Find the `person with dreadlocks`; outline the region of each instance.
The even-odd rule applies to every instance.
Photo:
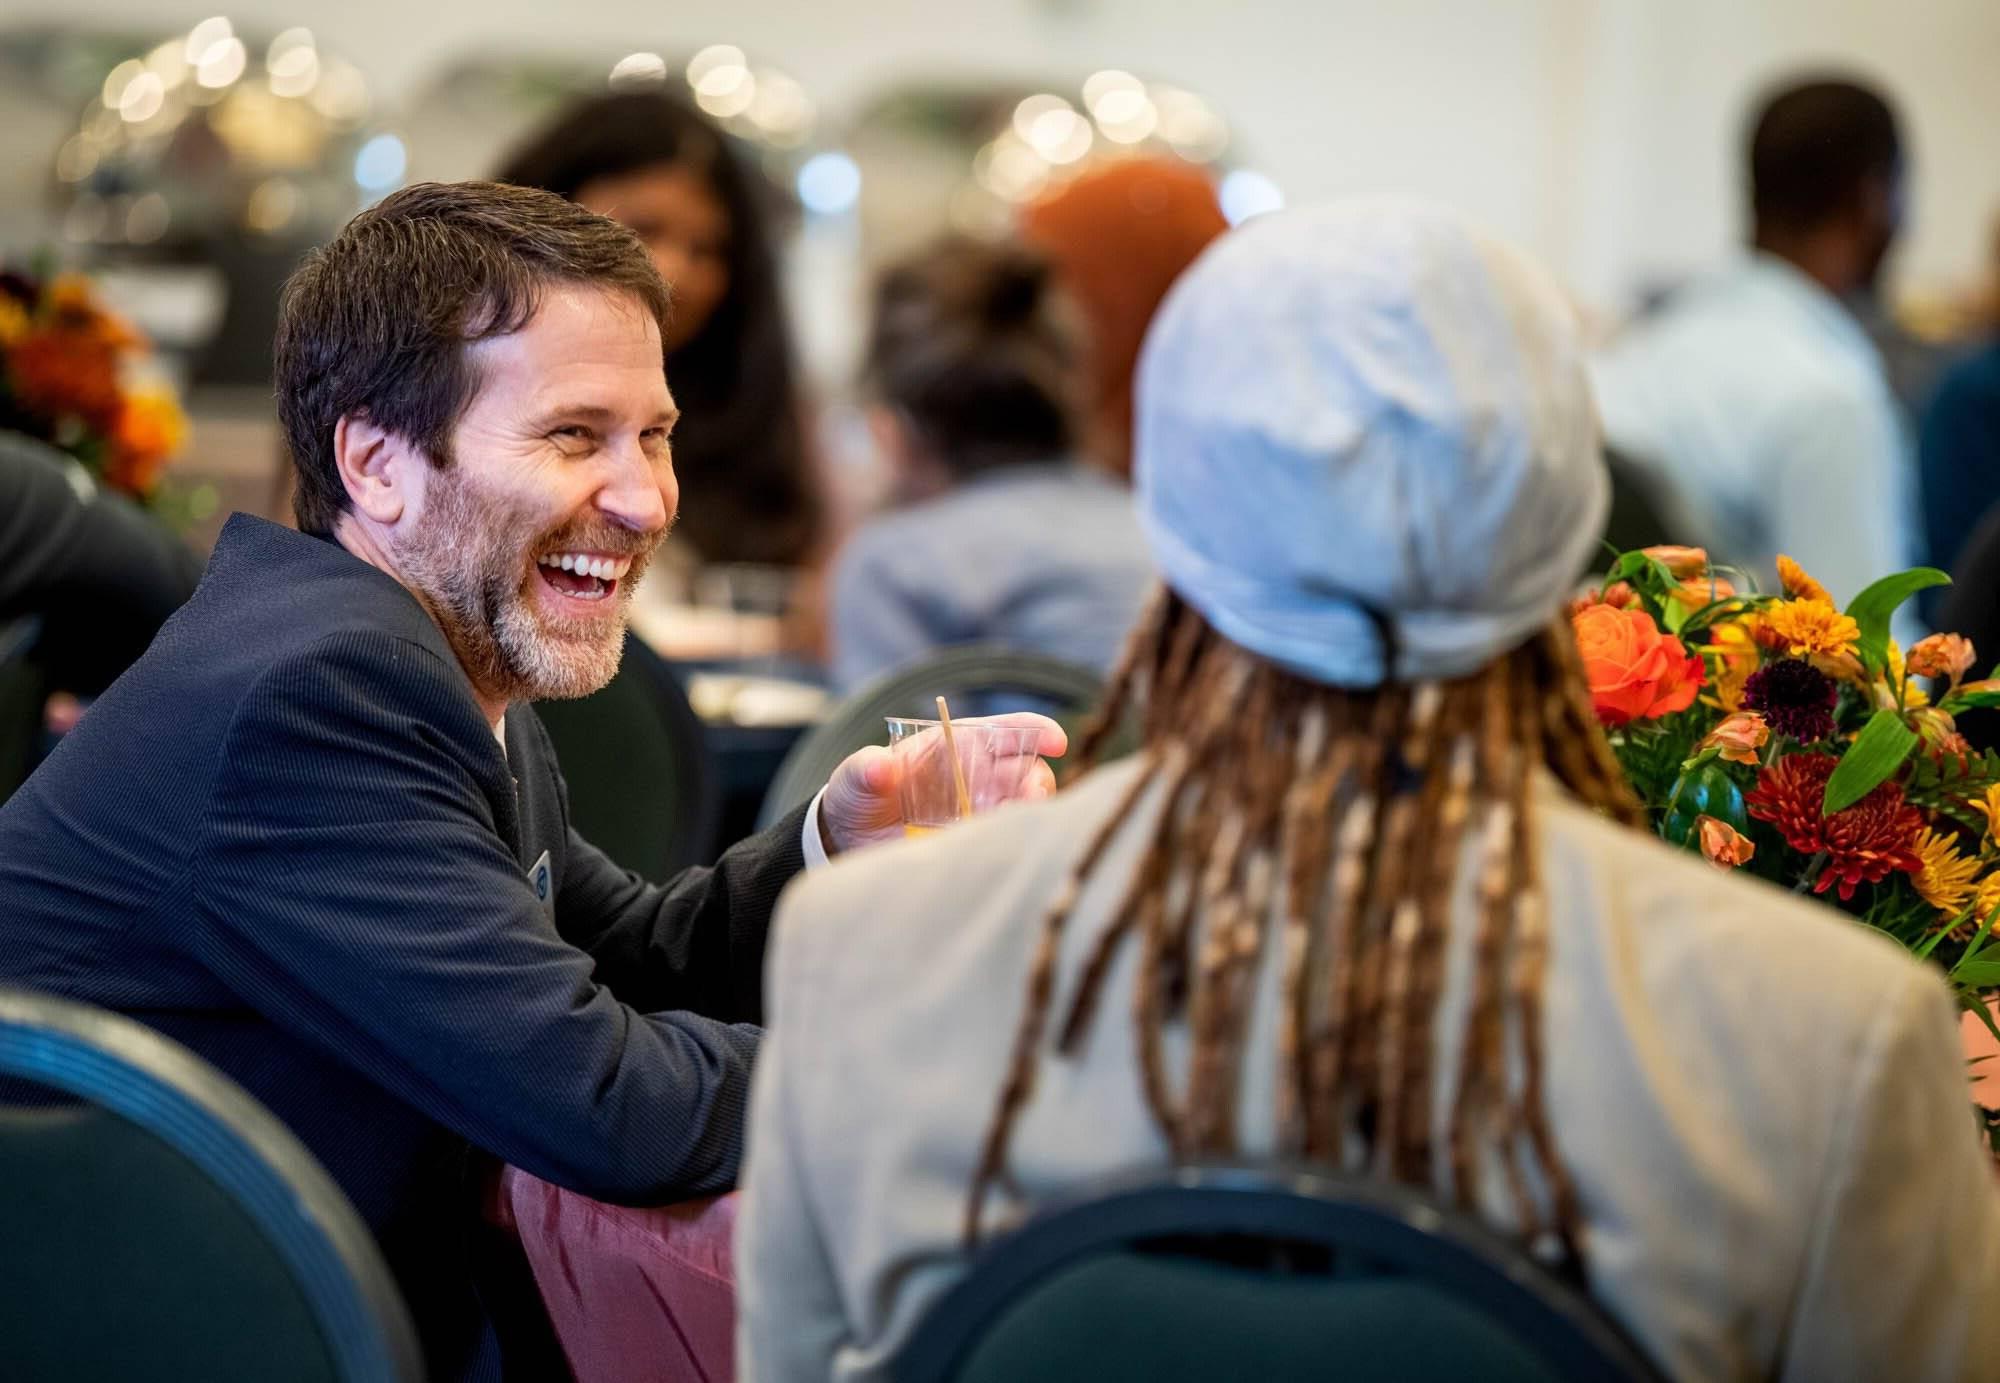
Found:
[[[1212,246],[1170,295],[1142,357],[1135,470],[1144,526],[1166,587],[1133,634],[1102,719],[1138,718],[1143,747],[1038,806],[1007,810],[803,882],[782,905],[766,981],[773,1028],[755,1076],[746,1201],[738,1232],[739,1368],[748,1383],[882,1377],[911,1329],[985,1238],[1101,1173],[1195,1157],[1303,1160],[1417,1186],[1580,1271],[1590,1291],[1673,1378],[1950,1380],[1993,1377],[2000,1336],[2000,1198],[1975,1138],[1952,1010],[1940,981],[1878,935],[1649,839],[1596,723],[1561,609],[1600,532],[1608,489],[1577,335],[1558,290],[1532,265],[1446,212],[1373,201],[1264,217]]]

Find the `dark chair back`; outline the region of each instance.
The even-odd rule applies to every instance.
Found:
[[[365,1225],[303,1146],[249,1095],[178,1044],[119,1015],[25,991],[0,989],[0,1376],[18,1381],[114,1379],[147,1383],[199,1379],[207,1383],[416,1383],[422,1376],[420,1348],[404,1305]]]
[[[996,645],[968,645],[926,657],[882,676],[845,699],[789,752],[767,794],[757,823],[763,829],[812,798],[842,760],[863,747],[887,742],[886,717],[934,717],[936,696],[943,695],[949,700],[954,716],[988,715],[1011,710],[1033,710],[1053,716],[1074,734],[1102,698],[1104,681],[1096,672],[1055,658]]]
[[[1494,1234],[1402,1187],[1308,1170],[1233,1166],[1191,1166],[1119,1176],[1033,1218],[1026,1226],[993,1242],[920,1323],[895,1364],[896,1383],[986,1383],[1035,1378],[1077,1378],[1099,1383],[1251,1382],[1338,1378],[1344,1383],[1635,1383],[1659,1375],[1585,1296]]]
[[[622,866],[652,880],[665,879],[683,868],[712,859],[721,808],[720,781],[703,725],[670,667],[639,637],[628,632],[619,671],[605,688],[579,700],[540,702],[536,708],[549,734],[568,788],[573,823],[580,834]]]
[[[39,619],[26,617],[0,623],[0,802],[4,802],[31,772],[40,754],[43,728],[43,706],[47,691],[42,671],[30,656],[40,631]]]
[[[1633,458],[1608,447],[1603,451],[1610,479],[1610,503],[1605,522],[1604,542],[1621,552],[1659,544],[1701,545],[1702,538],[1691,532],[1651,472]],[[1603,565],[1602,561],[1593,563],[1593,571]]]

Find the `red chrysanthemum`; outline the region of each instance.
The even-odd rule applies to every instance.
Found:
[[[1900,785],[1882,783],[1856,803],[1828,817],[1821,813],[1826,784],[1840,761],[1827,753],[1786,755],[1760,771],[1756,788],[1744,798],[1750,816],[1774,824],[1792,849],[1812,856],[1824,852],[1828,858],[1813,891],[1823,893],[1837,881],[1841,900],[1849,900],[1860,883],[1878,883],[1896,869],[1916,875],[1924,865],[1915,843],[1925,824],[1922,812],[1906,803]]]

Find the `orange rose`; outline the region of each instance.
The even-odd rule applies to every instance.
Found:
[[[1596,713],[1604,724],[1615,727],[1640,719],[1655,718],[1683,710],[1692,704],[1704,680],[1701,658],[1689,654],[1679,639],[1662,633],[1647,612],[1600,605],[1584,609],[1573,616],[1573,626]]]
[[[1707,815],[1697,817],[1700,848],[1705,858],[1719,869],[1732,870],[1749,862],[1755,855],[1755,844],[1725,822]]]

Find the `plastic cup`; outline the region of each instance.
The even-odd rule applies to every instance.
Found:
[[[1016,798],[1038,763],[1039,730],[953,719],[952,730],[958,773],[953,772],[953,755],[947,752],[942,726],[936,720],[887,717],[891,751],[899,763],[901,802],[907,836],[923,836]]]

